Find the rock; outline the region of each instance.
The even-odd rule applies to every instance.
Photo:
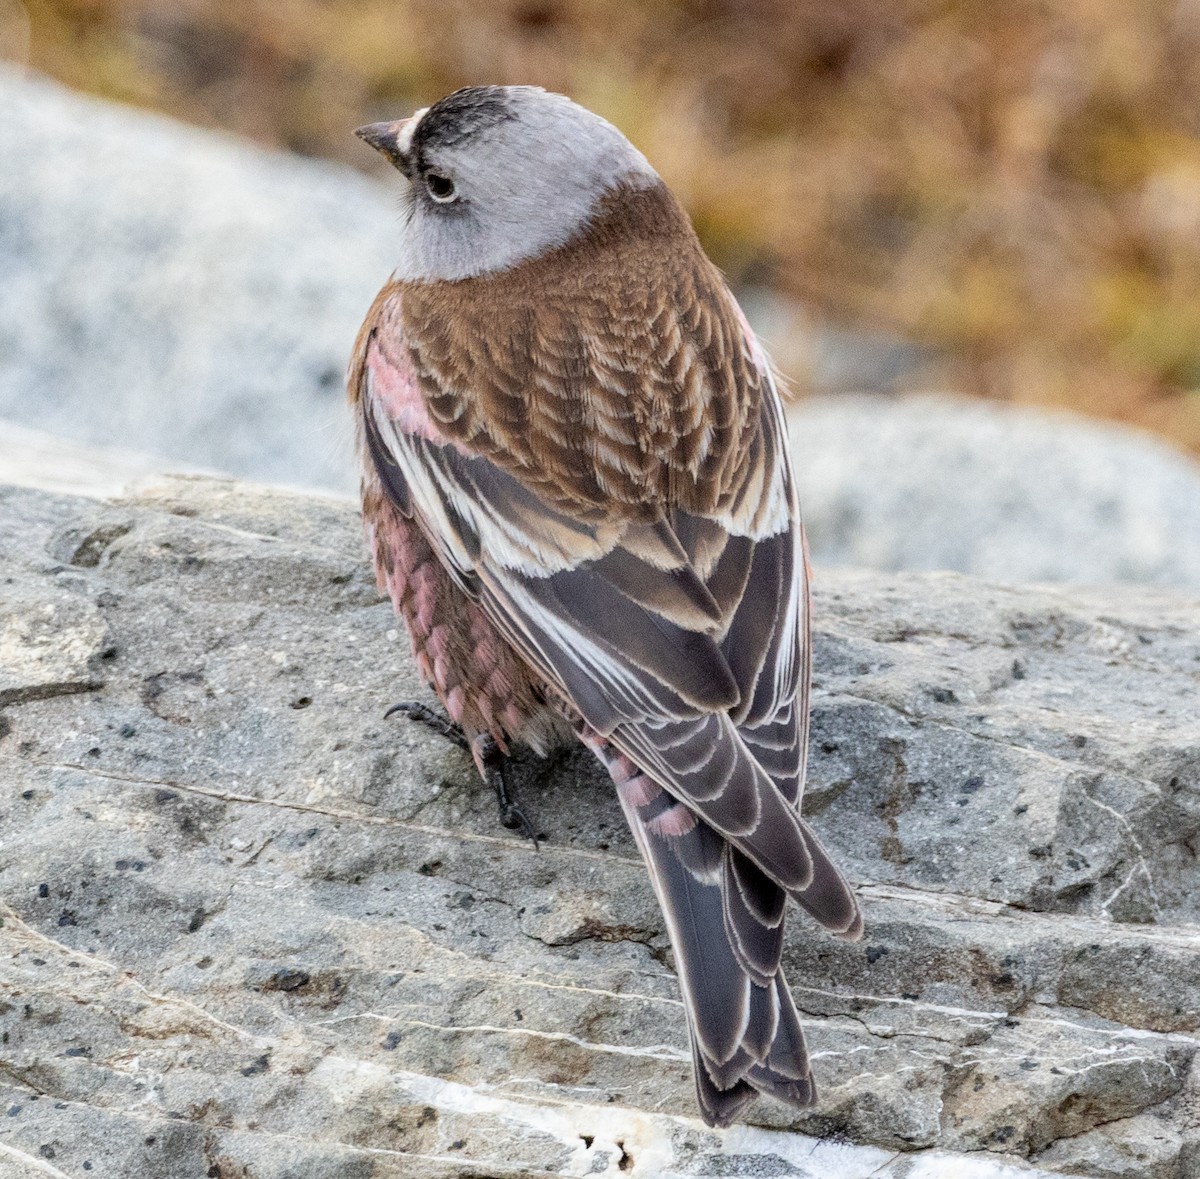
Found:
[[[101,686],[101,661],[112,654],[106,642],[106,627],[100,611],[93,604],[65,590],[47,593],[47,587],[39,581],[10,576],[0,588],[0,707],[48,697],[87,691]]]
[[[1063,1139],[1047,1152],[1044,1159],[1070,1173],[1094,1175],[1099,1179],[1174,1179],[1196,1173],[1181,1156],[1180,1134],[1157,1118],[1141,1116],[1112,1123],[1075,1138]]]
[[[176,474],[197,473],[218,474],[214,470],[206,472],[176,460],[167,460],[128,449],[82,444],[60,436],[22,426],[10,420],[0,420],[0,483],[38,488],[61,493],[104,497],[120,494],[130,483],[169,471]]]
[[[164,118],[72,94],[57,85],[0,65],[0,160],[0,355],[0,415],[31,428],[283,483],[353,488],[343,387],[345,365],[365,310],[388,274],[397,214],[394,193],[347,168],[265,151],[232,137],[191,128]]]
[[[0,672],[17,690],[0,713],[0,989],[0,1174],[135,1179],[212,1173],[314,1179],[525,1175],[1005,1177],[1056,1174],[1186,1179],[1200,1157],[1197,844],[1200,840],[1200,725],[1194,705],[1200,654],[1195,600],[1156,589],[1092,591],[997,586],[955,575],[818,571],[815,692],[808,814],[858,883],[868,922],[863,942],[846,946],[793,918],[785,957],[810,1039],[822,1100],[805,1115],[760,1101],[748,1126],[717,1134],[696,1121],[681,1007],[659,912],[608,782],[581,752],[518,760],[515,789],[548,838],[538,852],[497,825],[494,802],[463,754],[383,710],[394,700],[421,693],[400,628],[368,577],[354,508],[336,500],[191,477],[104,502],[14,488],[0,490],[0,586],[19,641],[0,647]]]
[[[791,407],[789,417],[811,553],[818,562],[889,570],[950,569],[1000,581],[1137,582],[1200,590],[1200,465],[1162,441],[1125,427],[1088,421],[1078,416],[930,394],[897,399],[870,396],[818,398]]]

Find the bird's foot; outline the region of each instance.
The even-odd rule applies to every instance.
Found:
[[[520,832],[533,842],[535,850],[539,848],[539,835],[510,794],[507,771],[508,757],[491,735],[486,733],[476,736],[472,752],[485,779],[496,794],[501,824],[507,829]]]
[[[442,713],[426,704],[418,701],[401,701],[388,708],[384,715],[385,719],[398,712],[425,726],[463,750],[470,752],[470,744],[462,728]]]
[[[386,718],[398,713],[425,726],[463,750],[471,753],[485,780],[495,793],[498,805],[500,822],[508,830],[519,831],[534,843],[536,849],[540,840],[534,828],[512,797],[508,782],[507,767],[508,757],[490,734],[479,734],[472,745],[461,727],[435,708],[418,701],[401,701],[390,707],[384,714]]]

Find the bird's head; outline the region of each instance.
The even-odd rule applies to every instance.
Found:
[[[641,189],[660,182],[644,156],[610,123],[565,97],[538,88],[486,86],[458,90],[407,119],[358,128],[356,134],[387,157],[407,180],[397,278],[412,281],[456,280],[499,271],[563,245],[584,227],[603,196],[624,184]]]

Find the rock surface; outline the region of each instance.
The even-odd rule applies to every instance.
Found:
[[[1072,415],[936,395],[891,398],[863,395],[813,399],[792,407],[790,425],[811,549],[817,561],[887,570],[949,569],[1005,582],[1150,583],[1200,591],[1200,464],[1149,434]]]
[[[180,462],[122,448],[82,444],[55,434],[22,426],[10,420],[0,420],[0,483],[41,489],[58,493],[103,497],[121,494],[132,482],[166,473],[216,475],[220,472],[191,467]]]
[[[86,442],[122,446],[184,462],[283,483],[350,487],[342,374],[359,324],[390,269],[397,210],[393,193],[346,168],[262,150],[237,139],[72,94],[57,85],[0,66],[0,274],[0,417]]]
[[[539,853],[496,826],[493,802],[462,755],[405,721],[381,719],[387,703],[419,692],[398,625],[368,579],[353,508],[335,501],[202,479],[179,479],[113,502],[0,489],[0,1089],[0,1175],[81,1179],[375,1179],[519,1175],[764,1176],[992,1179],[1053,1172],[1116,1179],[1194,1179],[1200,1172],[1200,717],[1200,603],[1161,591],[1002,588],[954,575],[818,571],[813,771],[805,809],[861,889],[868,929],[860,945],[841,945],[794,918],[785,957],[819,1072],[821,1104],[805,1116],[761,1101],[749,1126],[716,1134],[695,1121],[684,1026],[660,916],[608,783],[580,753],[518,763],[516,789],[548,839]]]

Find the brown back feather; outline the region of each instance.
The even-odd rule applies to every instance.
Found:
[[[664,185],[647,189],[620,188],[605,198],[588,227],[569,244],[504,272],[454,282],[402,283],[403,337],[412,355],[431,417],[442,434],[514,475],[554,507],[586,520],[655,518],[665,507],[706,514],[723,511],[737,500],[759,428],[763,379],[753,360],[737,313],[720,275],[704,255],[687,218]],[[387,312],[378,301],[368,322]]]

